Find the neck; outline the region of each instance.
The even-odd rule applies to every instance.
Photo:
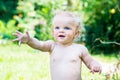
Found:
[[[72,43],[59,43],[59,42],[57,43],[61,46],[68,47],[66,46],[70,46],[74,43],[70,42]]]

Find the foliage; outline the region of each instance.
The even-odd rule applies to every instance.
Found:
[[[29,31],[30,34],[35,37],[41,40],[43,40],[52,39],[51,32],[52,32],[51,29],[52,25],[51,22],[52,24],[52,19],[54,14],[57,9],[64,10],[69,10],[74,11],[79,9],[79,0],[74,1],[70,0],[65,0],[67,1],[62,0],[58,1],[59,0],[52,0],[54,1],[46,0],[47,1],[43,0],[16,0],[16,2],[11,1],[5,2],[3,1],[5,0],[1,0],[1,4],[2,4],[0,8],[1,12],[0,14],[4,13],[4,9],[3,7],[7,8],[7,4],[11,5],[10,6],[9,10],[8,8],[9,16],[8,14],[4,14],[4,16],[2,16],[1,15],[1,20],[4,21],[5,17],[3,17],[8,15],[7,19],[8,19],[5,23],[7,24],[7,21],[9,21],[9,19],[13,18],[15,20],[16,20],[15,26],[18,26],[18,30],[22,31],[22,33],[24,29],[25,30]],[[77,6],[76,4],[77,1]],[[13,4],[14,2],[14,6]],[[14,29],[14,26],[13,27]]]
[[[36,13],[40,15],[41,17],[42,18],[38,21],[40,21],[38,25],[35,26],[35,30],[36,32],[35,37],[41,40],[45,40],[50,39],[52,38],[51,33],[51,25],[52,27],[51,22],[53,15],[51,15],[52,13],[52,5],[50,3],[46,5],[37,3],[35,3],[35,7]]]
[[[18,29],[17,25],[16,27],[15,25],[16,21],[14,20],[9,20],[6,24],[2,21],[0,21],[0,39],[13,39],[14,38],[12,34],[12,33]],[[13,29],[13,27],[14,27],[14,28]]]
[[[85,20],[86,36],[86,44],[89,45],[90,49],[91,47],[93,51],[98,50],[102,51],[103,52],[109,53],[113,51],[114,52],[119,51],[120,47],[119,45],[113,44],[101,44],[99,40],[105,41],[108,42],[116,42],[120,43],[120,8],[119,1],[117,0],[103,0],[105,1],[95,0],[92,1],[88,0],[83,0],[83,10],[85,13]]]
[[[47,1],[43,0],[33,0],[35,1],[31,0],[22,0],[21,2],[21,0],[18,2],[18,6],[17,9],[19,13],[20,14],[16,15],[15,19],[18,21],[19,25],[30,31],[34,31],[33,30],[36,32],[32,32],[33,36],[34,36],[39,39],[42,40],[52,39],[51,33],[52,31],[51,32],[52,20],[53,16],[56,10],[59,9],[63,10],[65,9],[73,11],[74,10],[80,8],[78,7],[77,6],[78,6],[81,4],[78,3],[76,7],[75,2],[76,1],[69,0],[65,1],[63,0],[57,1],[59,0],[52,0],[54,1],[46,0]],[[76,0],[77,2],[80,2],[78,1],[80,0]],[[26,3],[26,5],[23,4]]]
[[[14,14],[17,14],[16,8],[17,6],[18,0],[0,0],[0,20],[3,20],[5,22],[10,21],[8,20],[12,19]]]
[[[84,26],[85,30],[85,36],[83,32],[79,41],[83,40],[92,52],[93,51],[98,51],[108,53],[114,51],[112,52],[117,52],[120,50],[120,46],[115,44],[102,44],[101,41],[106,42],[115,42],[120,43],[120,22],[119,24],[120,18],[120,2],[117,0],[93,0],[69,0],[14,0],[9,0],[3,1],[5,0],[0,0],[0,21],[1,19],[0,25],[4,25],[1,27],[0,35],[0,39],[3,38],[12,39],[12,31],[19,30],[23,32],[24,31],[29,31],[30,35],[31,35],[41,40],[53,39],[51,31],[52,26],[51,21],[52,23],[52,18],[56,11],[57,10],[67,10],[72,11],[77,13],[78,15],[83,16],[83,21],[85,22]],[[9,26],[10,26],[12,30],[14,27],[14,30],[9,31],[5,30]],[[84,12],[84,17],[83,15]]]
[[[31,0],[21,0],[23,1],[19,1],[17,9],[19,13],[20,14],[15,16],[17,17],[15,18],[18,22],[20,26],[21,26],[27,30],[29,30],[30,33],[37,38],[43,40],[49,39],[51,38],[50,31],[51,26],[50,24],[52,16],[51,13],[51,8],[52,10],[50,3],[47,2],[49,1],[44,2],[46,1],[42,0],[39,2],[39,0],[33,0],[35,1]],[[26,5],[23,4],[26,3]]]

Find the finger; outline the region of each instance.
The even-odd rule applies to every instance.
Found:
[[[97,67],[96,67],[94,71],[96,72],[101,73],[101,67],[99,66]]]
[[[17,31],[16,32],[12,34],[15,36],[21,36],[23,34],[21,32]]]
[[[21,43],[21,39],[18,44],[20,47]]]
[[[21,35],[23,34],[19,31],[17,31],[15,32],[19,35]]]
[[[17,33],[13,33],[14,36],[18,36],[18,34]]]
[[[19,38],[15,38],[17,39],[11,40],[14,42],[19,41]]]
[[[91,70],[90,73],[94,74],[94,72],[95,71]]]

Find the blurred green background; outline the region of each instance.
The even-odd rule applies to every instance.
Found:
[[[28,46],[23,45],[19,48],[16,44],[11,41],[15,38],[12,34],[17,30],[18,30],[22,32],[27,31],[25,30],[29,31],[30,35],[39,39],[40,40],[44,40],[53,39],[51,31],[52,27],[51,21],[57,9],[58,10],[68,10],[74,12],[80,16],[82,20],[81,24],[82,26],[81,30],[81,34],[79,38],[76,40],[80,43],[84,43],[87,47],[92,55],[97,59],[103,62],[110,63],[115,62],[113,63],[119,62],[120,46],[120,1],[118,0],[0,0],[0,80],[50,80],[49,69],[49,61],[48,54],[39,54],[37,53],[42,53],[44,52],[37,51],[28,47]],[[83,80],[105,80],[105,76],[104,74],[100,75],[96,74],[94,76],[89,73],[89,71],[84,73],[84,69],[86,72],[86,68],[83,68]],[[118,78],[119,77],[114,77],[116,78],[110,80],[117,80]],[[85,75],[89,75],[91,76],[86,78]]]

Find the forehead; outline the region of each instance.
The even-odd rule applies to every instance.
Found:
[[[75,23],[74,18],[67,16],[62,15],[59,15],[55,16],[53,20],[53,24],[64,24],[75,25]]]

